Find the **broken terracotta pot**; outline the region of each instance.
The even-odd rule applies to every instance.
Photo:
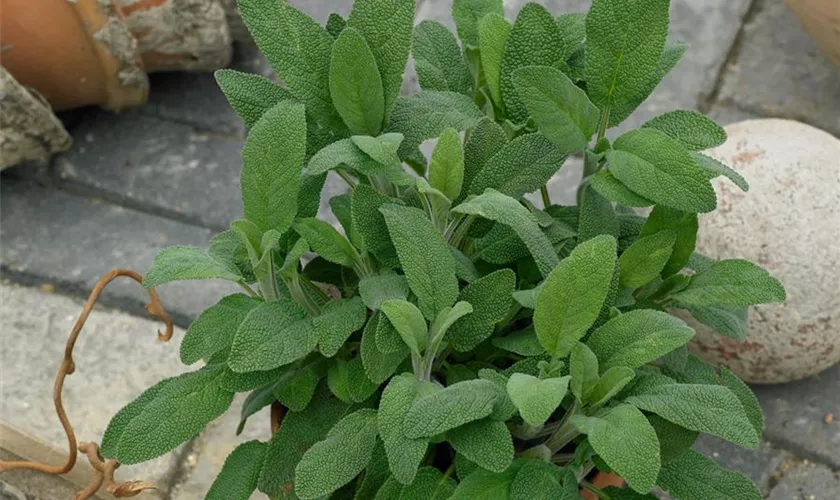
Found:
[[[115,0],[87,0],[65,1],[43,0],[0,0],[0,43],[3,47],[2,64],[22,85],[35,89],[57,110],[89,105],[98,105],[107,109],[117,110],[145,103],[148,93],[148,80],[141,61],[134,38],[127,28]]]

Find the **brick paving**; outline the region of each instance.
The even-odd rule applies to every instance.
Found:
[[[239,193],[240,152],[246,131],[208,74],[154,74],[148,105],[116,115],[88,108],[68,115],[75,148],[55,158],[47,169],[13,169],[4,173],[0,190],[0,269],[6,281],[32,287],[48,282],[67,298],[39,298],[33,289],[4,285],[4,309],[14,306],[16,299],[54,304],[69,315],[99,277],[112,266],[146,270],[158,250],[174,244],[206,246],[211,235],[242,214]],[[688,53],[647,102],[628,121],[627,128],[674,108],[699,109],[726,123],[754,117],[795,118],[840,136],[840,74],[817,48],[781,0],[672,0],[671,39],[689,42]],[[754,387],[765,412],[765,440],[757,451],[743,450],[712,438],[700,439],[698,449],[726,466],[751,476],[770,500],[840,498],[840,365],[805,381],[783,385]],[[164,484],[165,497],[184,499],[201,497],[232,446],[236,414],[226,417],[151,473]],[[161,296],[180,326],[186,326],[200,311],[233,288],[223,282],[174,284],[161,289]],[[13,395],[27,400],[27,406],[7,410],[16,418],[35,422],[32,432],[61,448],[61,437],[28,416],[44,414],[44,384],[54,371],[43,348],[44,362],[20,365],[42,382]],[[104,305],[121,310],[102,320],[141,321],[144,294],[132,283],[114,283],[103,297]],[[141,375],[126,374],[131,383],[110,385],[115,401],[128,401],[148,383],[147,374],[181,372],[176,355],[153,355],[153,365]],[[35,352],[43,344],[38,331],[62,330],[65,324],[27,326],[4,311],[4,342],[10,329],[31,328],[36,334],[19,336],[21,352]],[[291,0],[322,23],[331,11],[348,14],[351,0]],[[270,68],[252,47],[237,47],[234,68],[270,75]],[[573,191],[568,186],[580,168],[574,160],[550,185],[556,199],[570,202]],[[449,22],[449,0],[418,0],[419,17]],[[554,12],[587,11],[587,0],[542,0]],[[133,339],[112,334],[111,352],[134,353]],[[114,367],[105,359],[89,368],[97,378]],[[330,177],[324,193],[338,193],[343,185]],[[505,0],[510,17],[526,0]],[[417,81],[407,74],[404,90],[415,91]],[[90,428],[92,435],[105,429],[100,421]]]

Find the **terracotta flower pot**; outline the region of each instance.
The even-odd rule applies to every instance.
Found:
[[[57,110],[89,105],[97,105],[113,110],[141,104],[146,100],[148,93],[148,81],[136,48],[136,42],[126,27],[115,0],[0,0],[0,41],[3,65],[22,85],[34,88]]]
[[[836,0],[786,0],[787,4],[811,36],[817,42],[828,57],[840,68],[840,1]]]
[[[610,486],[621,487],[624,485],[624,479],[613,473],[608,473],[598,472],[592,480],[592,484],[596,487],[600,489],[606,488]],[[581,488],[580,493],[583,498],[587,500],[598,500],[596,494]]]

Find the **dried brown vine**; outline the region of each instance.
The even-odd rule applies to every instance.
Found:
[[[67,460],[63,465],[53,465],[31,461],[12,461],[0,460],[0,472],[23,469],[36,471],[54,475],[62,475],[71,471],[76,464],[79,450],[85,454],[96,473],[91,483],[84,489],[74,496],[74,500],[84,500],[92,497],[104,484],[107,491],[117,498],[133,497],[145,490],[156,488],[153,483],[142,481],[131,481],[119,484],[115,482],[114,472],[121,465],[115,460],[104,460],[96,443],[83,442],[78,443],[72,426],[66,414],[62,400],[62,394],[65,378],[75,372],[76,367],[73,357],[73,351],[79,335],[104,288],[114,279],[124,276],[142,284],[142,276],[134,271],[125,269],[114,269],[107,273],[98,281],[84,305],[66,343],[64,357],[56,375],[53,392],[53,399],[56,413],[63,427],[67,437],[69,448]],[[173,333],[172,320],[165,311],[155,290],[148,289],[150,300],[145,308],[148,314],[163,321],[167,329],[163,332],[157,331],[158,340],[165,342],[170,340]]]

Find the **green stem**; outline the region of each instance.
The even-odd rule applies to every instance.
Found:
[[[551,204],[550,194],[549,193],[546,185],[544,185],[540,188],[540,192],[544,209],[549,207]]]
[[[250,286],[245,283],[241,281],[238,281],[237,284],[243,289],[253,298],[261,298],[259,294],[254,291]]]
[[[340,169],[336,169],[335,171],[348,185],[351,191],[354,191],[357,183],[349,174]]]
[[[599,126],[597,136],[596,143],[602,139],[605,135],[610,115],[610,108],[611,107],[607,106],[602,110],[599,122]]]
[[[267,251],[269,252],[268,259],[268,276],[264,276],[259,283],[260,290],[263,297],[267,302],[277,301],[279,298],[279,292],[277,284],[277,278],[274,263],[273,249]]]
[[[557,429],[545,443],[551,450],[554,453],[560,450],[580,434],[573,424],[570,421],[571,417],[579,412],[578,402],[576,401],[562,419]]]

